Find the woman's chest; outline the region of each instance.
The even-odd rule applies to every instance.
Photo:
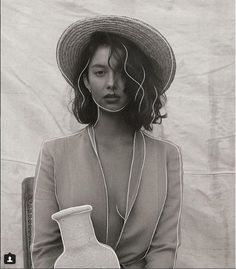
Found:
[[[121,146],[121,147],[109,150],[101,147],[99,150],[99,160],[100,162],[104,180],[106,185],[110,208],[111,210],[118,209],[122,216],[126,215],[125,214],[126,201],[129,181],[132,171],[133,162],[132,157],[132,146]]]

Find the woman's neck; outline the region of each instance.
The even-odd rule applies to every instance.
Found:
[[[134,133],[134,129],[125,121],[125,116],[123,112],[124,111],[116,112],[108,112],[101,109],[100,108],[99,114],[99,118],[97,122],[94,127],[96,133],[96,137],[101,139],[105,141],[109,139],[109,141],[116,141],[116,138],[120,140],[121,139],[130,139],[132,138]]]

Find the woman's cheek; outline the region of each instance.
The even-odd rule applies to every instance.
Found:
[[[102,94],[102,90],[97,88],[96,89],[95,91],[94,88],[93,88],[91,93],[93,98],[93,100],[94,98],[96,102],[100,104],[102,100],[102,96],[103,98]]]
[[[95,77],[92,81],[92,85],[91,83],[92,88],[95,88],[93,89],[98,90],[104,87],[105,83],[103,78],[97,77]]]

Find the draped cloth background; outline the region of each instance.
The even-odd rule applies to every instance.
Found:
[[[33,0],[2,0],[2,149],[1,208],[2,220],[1,253],[15,252],[17,259],[16,268],[23,268],[21,197],[21,185],[23,178],[34,175],[35,165],[41,144],[44,139],[69,134],[81,128],[67,109],[71,96],[71,91],[56,66],[55,49],[59,36],[68,25],[80,18],[93,15],[111,14],[131,16],[142,19],[159,29],[167,38],[175,51],[177,62],[177,71],[176,78],[167,94],[169,100],[167,105],[168,119],[164,120],[162,126],[155,127],[153,134],[171,140],[181,146],[183,155],[184,169],[184,199],[182,219],[182,242],[177,261],[177,267],[188,268],[225,268],[234,267],[234,114],[234,0],[128,0],[98,0]],[[8,268],[2,262],[1,268]]]

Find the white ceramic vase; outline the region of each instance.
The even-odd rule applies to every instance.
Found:
[[[109,246],[101,243],[97,240],[92,222],[91,217],[92,206],[88,205],[81,206],[72,207],[59,211],[52,215],[52,219],[58,223],[60,230],[63,243],[64,249],[63,253],[58,257],[54,265],[54,268],[120,268],[119,261],[113,249]]]

